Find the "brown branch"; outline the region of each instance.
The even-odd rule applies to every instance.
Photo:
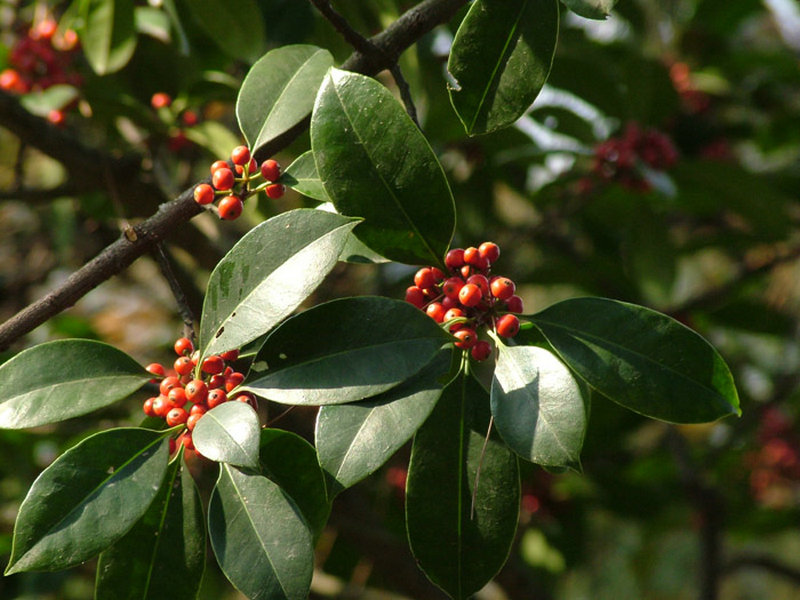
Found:
[[[174,200],[160,205],[157,213],[129,231],[82,268],[71,275],[60,287],[21,311],[0,326],[0,350],[8,348],[13,342],[73,304],[99,284],[125,269],[138,257],[152,250],[155,244],[174,232],[179,225],[188,221],[202,210],[193,200],[191,187]],[[110,158],[98,150],[91,148],[24,110],[13,96],[0,91],[0,124],[23,140],[59,161],[74,175],[83,174],[90,182],[104,181],[106,167],[111,174],[118,188],[125,190],[126,198],[132,202],[141,199],[145,206],[164,199],[159,187],[141,177],[140,159],[136,158]],[[425,0],[402,15],[385,30],[368,40],[381,52],[367,55],[357,51],[343,64],[342,68],[368,75],[390,68],[403,51],[436,26],[449,20],[468,0]],[[286,147],[307,128],[311,119],[307,118],[292,129],[259,149],[255,158],[260,160]],[[81,178],[72,177],[77,185],[81,183]]]
[[[25,201],[31,203],[48,202],[58,198],[67,197],[73,197],[79,193],[78,187],[70,183],[66,183],[52,188],[15,188],[8,190],[0,190],[0,201],[13,200]]]

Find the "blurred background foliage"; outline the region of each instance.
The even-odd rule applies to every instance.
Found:
[[[742,399],[743,416],[708,425],[677,427],[646,420],[596,396],[583,456],[584,473],[551,473],[526,465],[518,540],[504,569],[479,599],[779,599],[800,598],[800,385],[797,336],[800,313],[800,4],[795,0],[620,0],[609,20],[588,21],[563,9],[558,47],[547,86],[525,116],[508,130],[468,139],[448,101],[445,76],[448,48],[463,10],[450,25],[438,27],[400,58],[426,134],[444,166],[456,197],[458,228],[454,245],[465,247],[491,239],[502,247],[501,270],[516,281],[530,314],[568,296],[597,295],[643,304],[672,315],[710,339],[732,366]],[[210,33],[192,0],[136,3],[135,49],[117,71],[95,75],[80,46],[65,52],[59,68],[71,77],[19,96],[27,110],[50,119],[75,139],[110,156],[140,156],[144,177],[157,182],[169,198],[207,175],[208,165],[239,142],[233,109],[237,90],[253,59],[271,47],[308,42],[330,49],[340,64],[352,51],[306,1],[256,0],[240,4],[256,8],[249,38],[227,42]],[[36,140],[20,139],[0,128],[0,322],[50,290],[119,235],[123,225],[151,215],[158,206],[129,202],[124,188],[80,193],[80,176],[36,150]],[[406,448],[376,475],[341,496],[319,545],[313,598],[443,598],[415,568],[404,538],[402,491],[408,455]],[[9,353],[58,336],[107,340],[145,363],[170,359],[170,345],[183,328],[175,301],[155,259],[146,257],[16,344]],[[0,557],[8,558],[15,511],[36,474],[85,431],[141,421],[139,397],[99,413],[31,432],[0,431]],[[205,282],[215,263],[247,228],[283,210],[316,204],[290,191],[282,200],[251,203],[236,223],[221,223],[211,214],[197,216],[165,249],[191,306],[198,315]],[[374,293],[400,298],[413,269],[398,265],[341,265],[317,292],[312,301]],[[93,566],[66,572],[0,578],[0,598],[91,598]],[[0,2],[0,70],[14,65],[14,50],[43,19],[69,17],[68,2]],[[373,36],[416,3],[398,0],[333,3],[357,31]],[[312,438],[314,411],[300,408],[277,424]],[[202,598],[235,597],[217,572],[208,571]],[[307,133],[275,157],[285,166],[310,147]],[[159,91],[174,98],[170,108],[152,109],[149,99]]]

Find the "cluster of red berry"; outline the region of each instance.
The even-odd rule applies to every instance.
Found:
[[[615,181],[632,190],[645,192],[650,190],[650,184],[644,176],[641,167],[645,165],[650,168],[661,171],[671,168],[677,161],[678,153],[670,138],[661,132],[652,129],[644,131],[635,123],[629,123],[621,136],[610,138],[596,146],[592,171],[595,176],[604,181]]]
[[[69,29],[60,34],[56,21],[51,18],[47,18],[26,29],[24,33],[18,37],[10,51],[7,59],[9,67],[0,72],[0,89],[17,94],[23,94],[33,91],[43,90],[58,84],[66,84],[79,87],[83,80],[74,67],[75,50],[78,46],[78,37],[74,30]],[[47,118],[55,124],[60,125],[64,122],[64,107],[50,111]]]
[[[174,102],[170,95],[164,92],[157,92],[152,95],[150,102],[153,109],[157,111],[159,116],[169,129],[168,136],[168,149],[173,152],[178,152],[192,144],[184,131],[184,127],[193,127],[199,123],[200,117],[196,111],[184,106],[178,108]]]
[[[514,282],[507,277],[491,275],[491,265],[499,258],[500,250],[497,244],[486,241],[478,247],[458,248],[450,250],[445,257],[445,265],[450,272],[449,276],[436,267],[424,267],[415,272],[414,285],[407,288],[405,300],[423,310],[438,323],[444,324],[457,339],[455,345],[459,348],[470,351],[471,356],[479,362],[491,356],[492,348],[490,341],[479,339],[478,331],[485,326],[501,336],[510,338],[516,335],[520,327],[519,318],[514,314],[523,312],[522,299],[515,294],[516,288]]]
[[[210,168],[213,184],[200,184],[194,188],[194,198],[197,203],[203,205],[211,205],[218,195],[223,196],[218,205],[218,213],[221,219],[232,220],[240,216],[243,209],[243,200],[263,190],[269,198],[278,199],[285,193],[285,186],[278,182],[281,175],[281,168],[278,162],[273,159],[267,159],[259,166],[246,146],[237,146],[231,153],[232,170],[228,162],[221,160],[215,161]],[[255,187],[250,185],[262,177],[263,182]]]
[[[170,427],[185,424],[185,429],[177,439],[176,446],[183,444],[187,449],[194,449],[191,437],[191,433],[199,419],[209,410],[230,400],[247,402],[257,409],[257,401],[254,395],[248,392],[235,392],[236,388],[244,381],[244,374],[233,369],[228,363],[238,359],[238,350],[233,350],[217,355],[206,356],[198,368],[199,352],[195,351],[193,344],[188,338],[180,338],[174,342],[174,350],[178,356],[169,372],[161,363],[153,363],[147,366],[146,370],[161,379],[151,380],[159,385],[159,395],[144,400],[143,411],[147,416],[163,418]]]
[[[779,409],[770,407],[763,413],[758,434],[759,448],[748,455],[745,462],[750,468],[750,489],[756,501],[771,508],[791,508],[800,504],[800,441],[795,433],[796,427],[792,420]]]

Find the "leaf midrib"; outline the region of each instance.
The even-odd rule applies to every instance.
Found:
[[[16,402],[27,399],[32,395],[46,392],[62,386],[80,384],[84,385],[89,382],[126,379],[131,379],[142,380],[142,386],[151,376],[132,374],[112,375],[84,377],[75,379],[71,379],[47,385],[32,388],[26,391],[4,399],[0,397],[0,406],[10,402]]]

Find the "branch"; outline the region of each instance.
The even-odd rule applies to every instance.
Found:
[[[768,555],[752,554],[743,554],[729,560],[724,568],[727,575],[736,570],[747,568],[756,568],[765,570],[788,579],[797,585],[800,585],[800,570],[784,563]]]
[[[138,257],[152,250],[155,244],[203,210],[192,199],[193,186],[173,200],[160,206],[157,213],[129,231],[131,238],[124,236],[103,250],[98,256],[68,278],[59,288],[32,304],[0,326],[0,350],[8,348],[13,342],[73,304],[99,284],[125,269]],[[23,109],[15,98],[0,91],[0,125],[65,165],[71,173],[91,173],[94,181],[104,181],[103,164],[110,170],[119,189],[125,189],[127,197],[134,199],[141,197],[146,206],[163,197],[159,187],[141,178],[139,159],[110,159],[101,152],[84,145],[42,119],[35,117]],[[384,31],[371,38],[370,43],[380,49],[380,55],[366,55],[357,51],[346,60],[342,68],[371,76],[393,65],[402,52],[439,24],[447,22],[468,0],[425,0],[402,15]],[[307,128],[310,121],[308,116],[303,122],[258,150],[256,158],[260,160],[286,147]]]
[[[55,187],[43,189],[41,188],[15,188],[8,190],[0,190],[0,201],[11,200],[19,200],[36,203],[52,201],[52,200],[63,197],[73,197],[79,193],[78,187],[70,183],[66,183]]]

